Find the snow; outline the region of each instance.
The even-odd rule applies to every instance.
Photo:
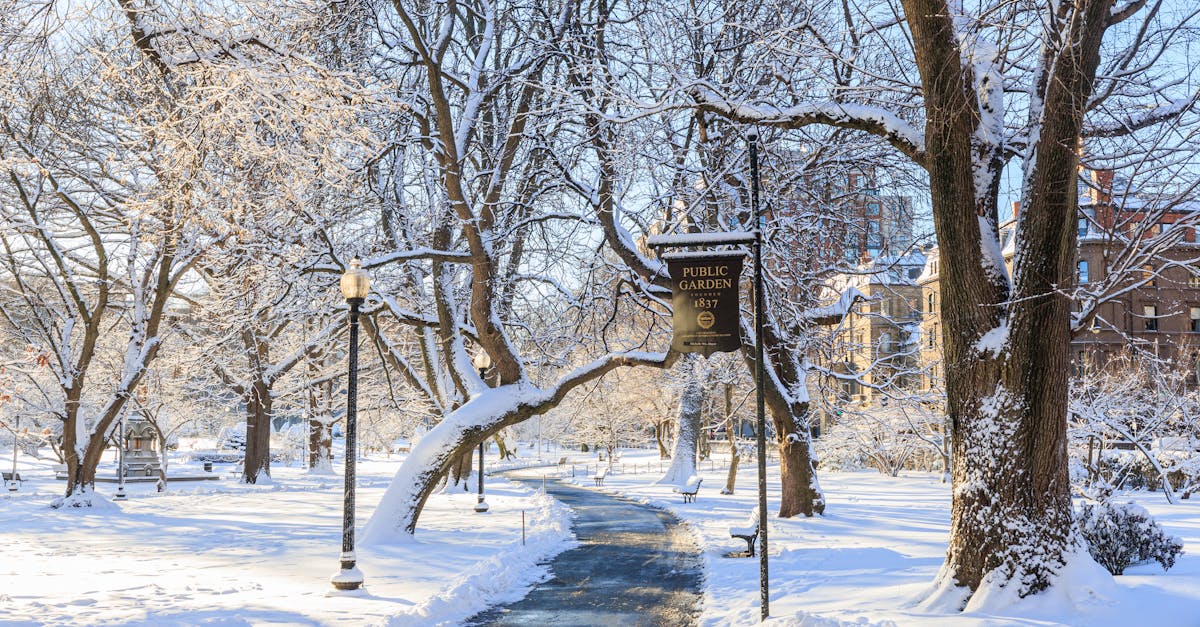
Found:
[[[985,269],[997,278],[1002,278],[1007,282],[1011,281],[1001,248],[1001,244],[996,230],[988,218],[979,215],[978,219],[982,260]]]
[[[977,342],[975,348],[982,355],[986,355],[990,353],[998,357],[1002,353],[1004,345],[1008,338],[1008,334],[1009,330],[1006,322],[984,334]]]
[[[175,483],[161,495],[149,484],[129,484],[130,499],[98,508],[53,510],[48,503],[62,491],[48,464],[21,457],[19,470],[26,481],[19,492],[0,495],[0,623],[21,625],[184,624],[455,625],[486,607],[520,598],[532,584],[551,575],[544,562],[571,545],[568,511],[552,500],[493,476],[485,484],[490,513],[474,514],[475,492],[436,493],[430,497],[416,535],[356,549],[366,589],[356,594],[333,593],[328,579],[339,567],[342,489],[340,478],[313,476],[300,468],[275,468],[271,487],[243,485],[227,479],[202,485]],[[1110,578],[1088,559],[1071,559],[1051,592],[1016,600],[1007,588],[986,587],[963,612],[957,611],[968,597],[950,585],[934,594],[948,539],[950,491],[937,474],[908,473],[892,479],[872,471],[821,474],[829,514],[812,518],[778,519],[778,463],[771,461],[767,487],[772,625],[999,625],[1194,626],[1200,601],[1200,499],[1168,504],[1160,493],[1125,494],[1156,517],[1168,533],[1182,538],[1186,552],[1169,572],[1154,563],[1130,567],[1122,577]],[[619,494],[672,511],[686,523],[702,549],[705,568],[701,626],[750,625],[758,623],[758,559],[723,557],[746,547],[729,531],[753,526],[756,476],[752,460],[743,461],[734,496],[717,493],[725,478],[724,457],[699,462],[696,474],[703,482],[695,503],[684,503],[671,485],[654,485],[663,468],[654,450],[624,450],[602,487],[594,487],[581,463],[574,480],[587,488]],[[359,464],[358,520],[369,516],[400,459],[366,459]],[[553,461],[567,453],[555,450],[545,461],[515,459],[504,466],[545,464],[526,473],[555,475]],[[521,512],[526,515],[526,544],[521,544]],[[110,495],[112,487],[102,483],[98,495]]]
[[[654,247],[675,247],[711,245],[752,243],[756,240],[757,232],[738,232],[691,233],[652,235],[647,238],[648,245]]]
[[[1131,496],[1158,519],[1169,533],[1182,537],[1186,548],[1175,567],[1165,574],[1156,562],[1132,567],[1121,577],[1111,578],[1090,559],[1072,560],[1059,576],[1060,586],[1047,593],[1017,600],[996,589],[975,597],[966,612],[957,611],[968,598],[960,588],[948,588],[937,603],[928,603],[943,562],[949,533],[950,490],[937,473],[905,473],[894,479],[872,471],[820,474],[828,515],[811,518],[779,519],[773,515],[778,509],[778,465],[775,461],[768,468],[769,553],[771,625],[948,625],[970,627],[1006,625],[1174,626],[1196,625],[1195,609],[1200,602],[1200,500],[1169,505],[1160,493],[1136,493]],[[753,460],[743,460],[734,496],[701,490],[695,503],[683,504],[668,486],[649,485],[650,474],[610,474],[601,490],[617,493],[670,510],[687,522],[703,548],[706,571],[701,626],[752,625],[758,622],[758,559],[725,558],[723,554],[744,549],[743,541],[729,536],[731,530],[751,525],[747,518],[757,501]],[[719,458],[699,463],[704,485],[723,485],[726,473]],[[625,452],[626,465],[658,459],[656,455],[643,457]]]
[[[734,118],[742,122],[767,125],[796,122],[802,120],[819,120],[835,125],[870,124],[878,127],[882,136],[902,142],[921,152],[925,150],[924,134],[906,120],[883,108],[842,102],[820,102],[804,103],[784,108],[728,103],[720,94],[720,90],[698,85],[692,95],[700,102],[729,113]]]
[[[405,542],[374,547],[357,546],[358,567],[365,577],[364,592],[338,593],[329,582],[339,567],[342,509],[342,477],[310,476],[301,468],[273,468],[274,485],[267,487],[243,485],[231,479],[200,484],[172,483],[168,492],[157,494],[152,484],[127,484],[128,500],[86,509],[52,510],[48,503],[63,490],[63,482],[54,480],[50,465],[22,457],[20,471],[26,481],[19,492],[0,494],[0,624],[31,625],[189,625],[198,624],[421,625],[454,624],[495,604],[523,596],[531,584],[547,576],[547,567],[537,565],[571,545],[569,509],[496,476],[485,483],[489,514],[475,514],[476,493],[434,494],[429,500],[419,533]],[[357,512],[360,523],[371,513],[399,459],[365,459],[358,464]],[[96,495],[107,498],[115,488],[101,483]],[[522,511],[526,522],[526,544],[521,543]],[[100,472],[113,472],[110,460]]]

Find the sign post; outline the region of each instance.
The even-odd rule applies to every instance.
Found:
[[[697,352],[707,357],[712,353],[738,350],[741,346],[740,334],[739,281],[744,250],[717,251],[666,253],[662,257],[666,261],[672,282],[673,334],[672,348],[679,352]],[[760,575],[760,621],[769,617],[769,586],[766,483],[766,459],[764,383],[764,312],[762,258],[762,234],[765,226],[759,211],[759,184],[756,134],[748,135],[751,173],[751,207],[756,229],[751,232],[702,233],[658,235],[648,238],[648,245],[659,248],[708,247],[722,245],[752,244],[754,260],[755,377],[757,404],[758,512]]]

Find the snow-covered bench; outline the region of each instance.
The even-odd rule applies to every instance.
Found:
[[[752,511],[744,526],[738,527],[730,527],[729,531],[732,538],[739,538],[747,541],[747,551],[744,553],[739,553],[729,554],[729,556],[740,556],[751,557],[755,556],[755,542],[759,534],[760,517],[759,516],[759,510],[756,506]]]
[[[593,477],[596,486],[602,486],[605,478],[608,472],[608,467],[601,467]]]
[[[674,487],[674,491],[681,494],[685,503],[694,502],[699,488],[702,481],[701,477],[693,476],[683,485]]]
[[[21,477],[19,473],[1,472],[4,485],[10,491],[17,491],[22,483]]]

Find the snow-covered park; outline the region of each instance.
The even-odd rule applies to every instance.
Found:
[[[756,480],[768,484],[760,528],[769,530],[770,621],[799,625],[1200,625],[1200,68],[1198,0],[781,0],[773,2],[618,0],[0,0],[0,623],[20,625],[453,625],[472,622],[743,625],[760,621],[760,561],[733,555],[758,535]],[[357,489],[355,526],[344,521],[342,471]],[[488,509],[475,502],[485,446]],[[114,499],[116,468],[130,481],[128,498]],[[722,466],[741,457],[735,486]]]
[[[342,488],[340,476],[312,475],[298,468],[276,468],[270,483],[250,486],[231,480],[172,484],[167,492],[156,493],[152,484],[129,485],[129,499],[103,508],[50,510],[48,503],[62,491],[47,465],[23,461],[21,491],[0,495],[0,622],[6,625],[270,625],[454,625],[489,607],[519,598],[550,573],[544,561],[572,545],[569,511],[556,502],[493,474],[485,483],[489,513],[474,513],[475,492],[437,493],[430,500],[416,535],[410,541],[358,547],[359,564],[366,577],[365,594],[332,594],[328,578],[338,567]],[[1168,505],[1156,492],[1131,495],[1185,544],[1185,553],[1168,573],[1154,563],[1132,567],[1112,584],[1080,578],[1067,587],[1075,597],[1058,593],[961,613],[952,608],[921,608],[915,604],[930,587],[944,558],[949,522],[949,487],[932,474],[914,473],[892,478],[870,471],[824,474],[828,508],[824,517],[770,520],[771,622],[786,625],[1197,625],[1200,613],[1200,500]],[[654,485],[662,466],[655,451],[628,450],[600,488],[593,485],[596,457],[557,449],[540,461],[522,446],[523,459],[505,462],[527,476],[573,481],[592,489],[616,493],[671,511],[685,521],[702,549],[705,570],[701,625],[749,625],[758,622],[758,560],[723,556],[745,546],[728,529],[743,524],[756,499],[753,465],[742,467],[734,496],[717,494],[726,474],[721,456],[699,464],[704,481],[695,502],[685,504],[670,486]],[[358,521],[368,518],[400,460],[372,457],[359,462]],[[774,504],[779,485],[767,485]],[[562,455],[575,464],[555,465]]]

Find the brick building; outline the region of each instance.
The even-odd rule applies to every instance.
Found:
[[[1073,367],[1101,367],[1130,350],[1168,360],[1192,374],[1193,383],[1200,372],[1200,265],[1200,251],[1195,224],[1200,202],[1176,202],[1158,205],[1155,198],[1132,191],[1109,171],[1091,171],[1088,184],[1081,184],[1077,269],[1078,301],[1100,298],[1093,320],[1084,321],[1088,331],[1078,333],[1072,342]],[[942,376],[939,292],[940,259],[936,248],[928,252],[926,267],[917,282],[923,291],[926,316],[921,323],[921,359],[931,369],[924,386],[935,386]],[[1011,277],[1016,248],[1016,219],[1001,224],[1002,251]],[[1013,215],[1020,213],[1014,202]]]

